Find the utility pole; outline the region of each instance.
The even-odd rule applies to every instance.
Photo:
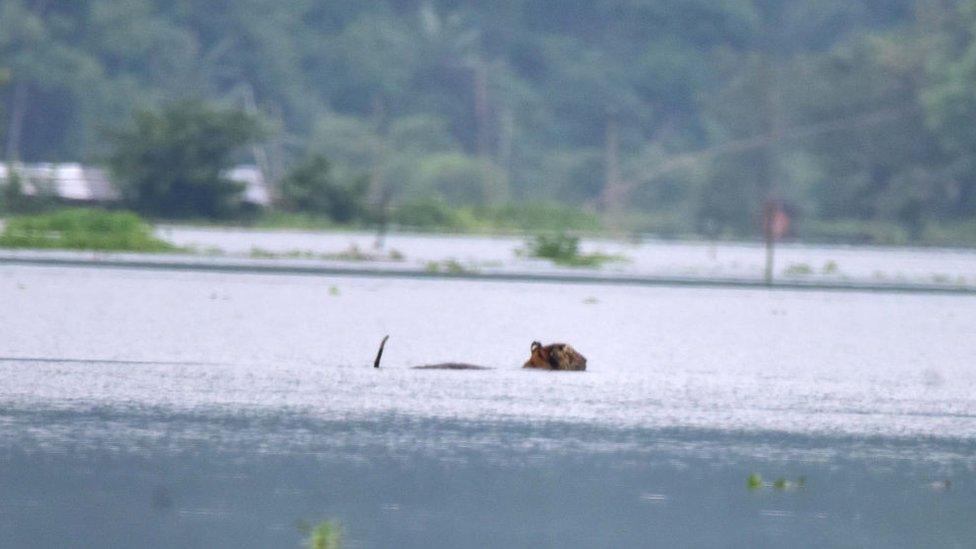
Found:
[[[774,277],[775,241],[781,234],[781,221],[785,218],[780,207],[778,197],[778,170],[779,147],[784,127],[778,82],[775,55],[777,41],[775,35],[778,29],[779,13],[777,7],[767,4],[762,15],[764,25],[762,41],[759,50],[759,83],[761,87],[763,122],[765,132],[770,138],[764,149],[759,176],[761,188],[763,234],[765,242],[765,255],[764,280],[767,285],[772,285]]]
[[[376,93],[373,98],[372,115],[372,121],[374,137],[373,142],[373,152],[367,192],[368,201],[375,205],[375,211],[377,227],[377,233],[374,248],[379,250],[384,248],[386,233],[388,229],[388,207],[392,193],[383,183],[383,171],[385,152],[385,106],[381,93]]]
[[[12,92],[11,103],[11,112],[6,135],[6,145],[4,154],[10,166],[20,160],[20,145],[25,118],[28,105],[29,82],[23,79],[15,79]]]
[[[488,133],[489,117],[488,80],[488,69],[485,61],[479,58],[474,62],[474,100],[476,131],[476,154],[483,159],[489,158],[490,148],[490,141]]]
[[[619,121],[615,111],[610,111],[607,117],[607,121],[605,137],[605,176],[603,189],[602,204],[605,213],[612,215],[618,213],[621,199],[619,157]]]
[[[765,258],[764,281],[767,286],[772,286],[774,279],[774,263],[775,245],[776,237],[774,233],[774,219],[776,215],[777,206],[772,200],[766,200],[763,204],[763,232],[765,244]]]
[[[504,106],[501,111],[500,122],[500,128],[498,152],[498,161],[507,181],[511,180],[513,142],[515,127],[515,119],[510,107]]]

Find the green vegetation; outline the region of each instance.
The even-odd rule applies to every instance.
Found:
[[[265,163],[272,181],[284,176],[289,188],[278,207],[291,211],[290,222],[363,224],[360,183],[367,174],[379,199],[388,197],[392,222],[412,229],[574,231],[604,224],[616,229],[723,238],[757,237],[759,203],[767,196],[782,198],[792,216],[792,238],[884,244],[976,242],[976,93],[976,6],[960,0],[763,1],[655,0],[458,2],[442,0],[381,0],[331,3],[260,0],[220,3],[161,0],[91,0],[71,2],[0,0],[0,133],[7,158],[30,161],[111,160],[128,204],[141,213],[164,217],[223,219],[239,214],[238,189],[221,179],[221,168],[231,162]],[[534,214],[526,204],[557,204],[594,213],[578,216]],[[308,150],[329,159],[328,177],[309,156]],[[253,117],[275,130],[262,142]],[[242,106],[255,117],[212,105]],[[107,140],[103,128],[126,128]]]
[[[334,253],[321,253],[308,250],[291,250],[283,252],[275,252],[259,247],[252,247],[248,256],[255,259],[304,259],[327,260],[356,261],[402,261],[406,258],[403,253],[395,249],[391,249],[383,253],[371,253],[361,250],[357,245],[353,244],[344,250]]]
[[[601,229],[601,223],[596,215],[571,206],[554,203],[536,202],[473,206],[451,206],[447,202],[437,199],[426,198],[401,204],[394,210],[393,221],[404,228],[426,230],[447,230],[465,232],[508,232],[577,230],[582,231],[596,231]]]
[[[560,233],[553,235],[540,234],[528,241],[525,250],[516,251],[517,253],[526,254],[531,257],[547,259],[558,265],[574,267],[598,267],[608,262],[625,261],[624,256],[604,254],[599,252],[586,254],[581,252],[579,248],[579,238],[565,233]]]
[[[305,545],[308,549],[340,549],[342,546],[342,529],[338,521],[332,520],[325,520],[313,526],[303,521],[298,522],[298,528],[301,533],[306,536]]]
[[[806,476],[800,476],[795,482],[787,480],[786,478],[780,477],[771,483],[764,482],[762,476],[757,473],[751,473],[747,478],[747,488],[750,490],[758,490],[764,488],[772,488],[779,491],[783,491],[800,489],[806,487]]]
[[[784,274],[787,276],[797,277],[802,276],[807,276],[813,274],[813,270],[811,266],[805,263],[792,263],[784,270]]]
[[[476,272],[476,269],[465,266],[453,258],[441,261],[430,261],[426,263],[425,268],[426,272],[433,273],[445,273],[457,275]]]
[[[0,239],[0,247],[15,248],[37,248],[112,251],[154,252],[175,251],[176,247],[153,236],[151,227],[131,212],[114,212],[84,209],[68,209],[50,213],[9,218]]]
[[[188,217],[225,218],[240,213],[239,195],[243,186],[226,178],[223,172],[231,166],[233,154],[264,134],[257,119],[238,110],[218,108],[199,101],[181,101],[167,104],[160,110],[143,110],[136,113],[134,126],[116,132],[113,138],[113,149],[110,159],[111,168],[126,204],[138,212],[159,217]]]
[[[367,189],[367,179],[360,177],[347,184],[343,185],[336,182],[332,172],[331,163],[324,155],[316,154],[310,156],[294,167],[282,180],[280,185],[281,197],[279,205],[287,211],[323,215],[337,223],[347,223],[363,219],[366,214],[365,197]]]

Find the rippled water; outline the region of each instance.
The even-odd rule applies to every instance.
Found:
[[[69,539],[93,546],[132,546],[135,539],[166,546],[294,546],[300,539],[294,521],[336,517],[344,524],[351,546],[631,546],[637,544],[700,546],[966,546],[976,535],[970,516],[976,497],[976,297],[657,288],[192,273],[0,266],[0,494],[0,546],[51,546]],[[569,341],[589,358],[589,371],[580,374],[521,371],[531,340]],[[744,479],[755,470],[771,479],[807,477],[803,489],[748,491]],[[497,368],[490,371],[415,371],[409,366],[460,359]],[[380,371],[369,367],[383,334],[392,335]]]

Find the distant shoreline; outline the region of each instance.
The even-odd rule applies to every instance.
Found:
[[[115,254],[92,252],[9,251],[4,249],[0,253],[0,267],[7,265],[54,267],[186,271],[225,273],[356,277],[534,283],[710,288],[824,291],[968,295],[976,295],[976,287],[912,282],[780,280],[768,285],[760,278],[730,277],[641,275],[596,272],[575,272],[568,270],[546,273],[533,272],[511,269],[486,269],[473,272],[436,271],[391,263],[364,265],[359,262],[314,260],[269,259],[187,256],[160,254]]]

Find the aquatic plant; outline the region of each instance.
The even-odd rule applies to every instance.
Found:
[[[273,259],[279,257],[279,255],[271,251],[256,246],[252,247],[249,253],[249,257],[255,259]]]
[[[539,234],[527,242],[525,250],[517,250],[515,254],[550,260],[557,265],[576,267],[598,267],[608,262],[627,260],[624,256],[606,254],[598,252],[586,254],[580,251],[579,243],[579,237],[562,233],[553,235]]]
[[[304,545],[310,549],[340,549],[342,545],[341,526],[338,521],[332,520],[324,520],[313,526],[304,521],[298,521],[298,530],[307,537]]]
[[[771,483],[764,482],[763,477],[758,473],[751,473],[747,478],[747,488],[750,490],[757,490],[765,487],[769,487],[781,491],[792,490],[806,487],[806,476],[800,476],[794,483],[781,476]]]
[[[832,260],[828,260],[824,265],[822,271],[824,275],[829,275],[838,274],[839,270],[838,264]]]
[[[250,257],[256,259],[300,259],[323,260],[358,261],[402,261],[406,258],[403,253],[392,248],[387,254],[376,254],[365,252],[355,244],[351,244],[347,249],[334,253],[320,253],[309,250],[290,250],[282,252],[277,252],[258,247],[252,247],[249,253]]]
[[[154,236],[151,226],[133,212],[72,208],[45,214],[9,218],[0,237],[0,247],[15,248],[63,249],[81,250],[151,252],[178,251],[178,247]]]
[[[425,271],[429,273],[434,273],[463,274],[477,272],[477,270],[473,268],[465,266],[455,259],[451,258],[443,261],[428,261],[425,265]]]
[[[809,265],[805,263],[792,263],[785,269],[784,274],[788,276],[804,276],[809,275],[813,273],[813,269]]]
[[[753,490],[759,489],[763,487],[763,481],[761,475],[757,473],[751,473],[747,478],[747,485],[748,489]]]

